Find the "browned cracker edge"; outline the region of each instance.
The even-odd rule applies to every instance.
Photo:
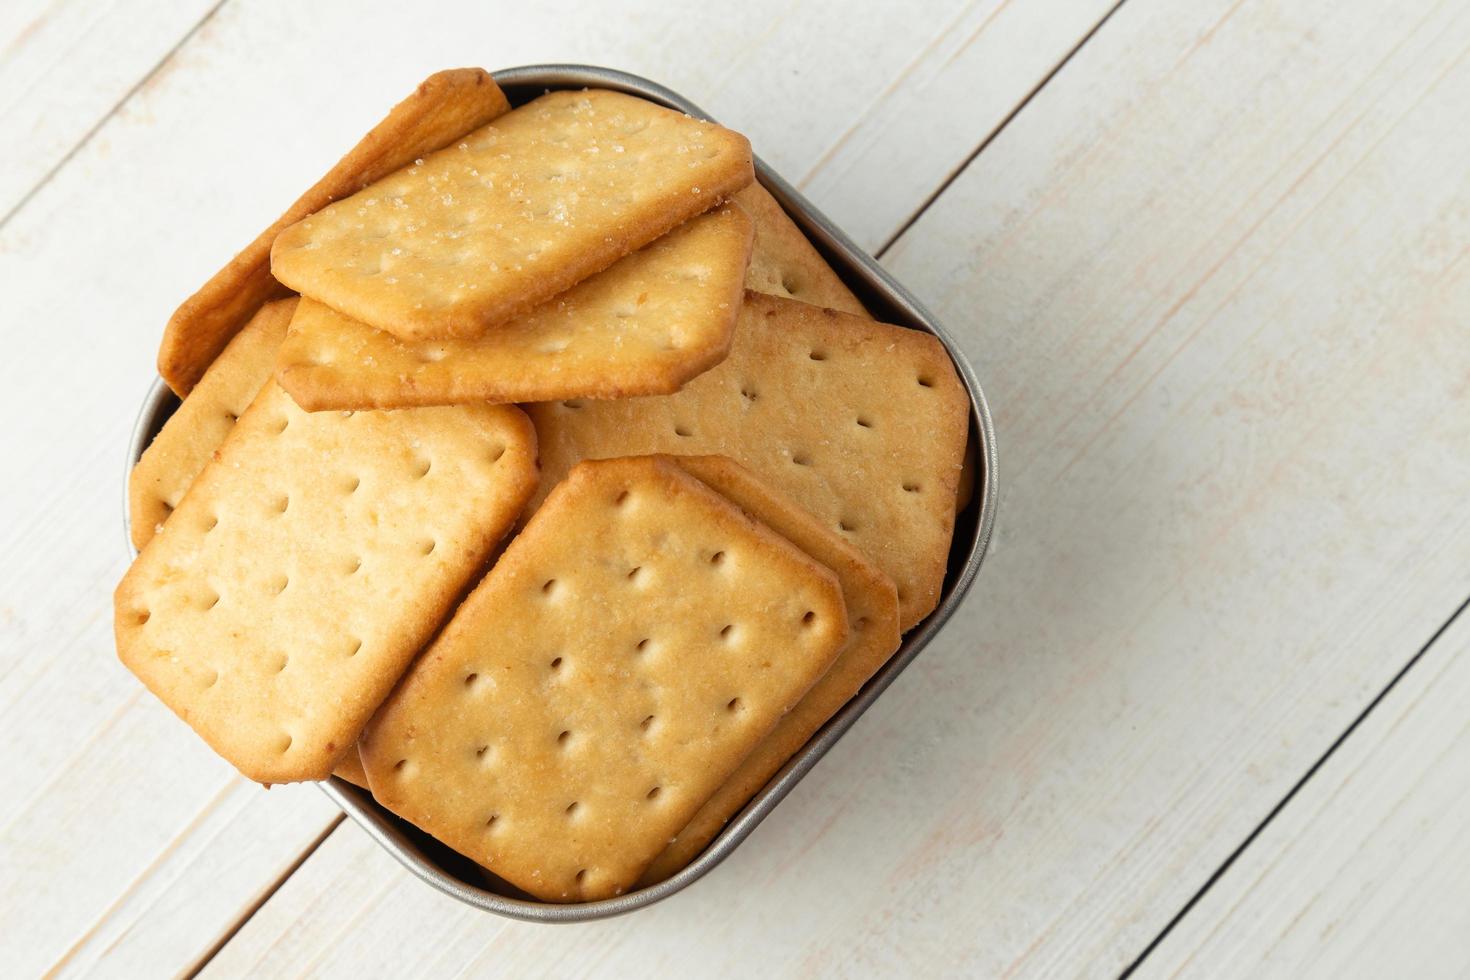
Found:
[[[289,293],[270,272],[270,249],[279,231],[339,198],[347,196],[421,156],[445,146],[508,111],[510,105],[487,71],[475,67],[437,72],[425,80],[283,214],[176,310],[167,323],[158,355],[158,372],[177,395],[187,395],[228,341],[265,302]]]

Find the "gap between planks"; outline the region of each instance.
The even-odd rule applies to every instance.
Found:
[[[136,83],[131,86],[103,115],[94,122],[69,150],[32,185],[0,219],[0,232],[45,187],[66,167],[69,163],[130,100],[152,80],[167,63],[215,16],[229,0],[217,0],[196,23],[189,28]]]
[[[1017,103],[942,180],[939,184],[876,250],[874,257],[880,260],[909,230],[1029,104],[1122,7],[1128,0],[1118,0],[1041,78]]]
[[[181,973],[182,977],[192,980],[200,974],[214,958],[317,850],[346,819],[346,814],[340,811],[283,871],[263,889],[260,893],[202,954]]]
[[[1353,734],[1389,694],[1424,658],[1461,615],[1470,607],[1469,595],[1434,632],[1427,641],[1393,676],[1274,806],[1259,823],[1211,874],[1204,883],[1121,973],[1120,980],[1125,980],[1135,974],[1149,956],[1198,904],[1212,887],[1221,880],[1233,865]]]

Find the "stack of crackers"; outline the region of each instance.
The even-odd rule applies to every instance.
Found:
[[[967,436],[968,400],[945,349],[930,335],[873,321],[766,191],[754,182],[749,142],[725,128],[610,90],[552,91],[513,110],[487,73],[469,68],[433,75],[297,202],[177,311],[166,328],[158,369],[183,402],[135,466],[130,485],[131,534],[141,553],[116,590],[116,639],[122,662],[224,758],[261,783],[322,779],[334,772],[367,788],[385,806],[531,896],[556,902],[600,900],[679,871],[874,673],[940,599]]]

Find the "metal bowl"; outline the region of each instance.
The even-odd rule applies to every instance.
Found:
[[[932,333],[945,345],[971,401],[970,438],[975,454],[974,494],[957,517],[941,599],[935,611],[905,635],[900,648],[854,697],[766,785],[690,865],[661,883],[607,900],[576,904],[552,904],[531,898],[380,807],[367,792],[335,777],[321,784],[322,790],[399,862],[432,887],[471,906],[511,918],[543,922],[579,922],[609,917],[647,907],[684,889],[728,857],[777,806],[940,631],[969,592],[982,561],[992,531],[996,506],[996,455],[991,417],[980,385],[959,346],[931,312],[772,169],[757,158],[756,175],[876,318]],[[635,75],[599,67],[579,65],[535,65],[492,73],[514,106],[551,90],[595,87],[625,92],[706,120],[709,116],[680,94]],[[127,462],[130,469],[179,403],[160,378],[155,379],[144,401],[130,443]],[[125,500],[124,535],[131,549]]]

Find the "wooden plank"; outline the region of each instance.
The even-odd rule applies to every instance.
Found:
[[[1465,708],[1470,701],[1470,614],[1462,614],[1413,671],[1395,687],[1150,956],[1137,975],[1203,977],[1289,975],[1297,978],[1360,976],[1465,977],[1470,971],[1470,840],[1463,830],[1470,818],[1470,725]]]
[[[328,839],[246,924],[239,935],[209,961],[203,977],[268,976],[294,971],[346,976],[360,970],[372,974],[442,976],[483,972],[472,958],[500,935],[522,927],[474,910],[421,885],[350,820],[334,830]],[[502,963],[489,970],[511,976],[517,972],[515,963]],[[541,975],[563,975],[550,961],[539,969]]]
[[[0,543],[8,557],[0,574],[0,732],[14,758],[0,806],[0,864],[9,887],[0,902],[0,936],[24,938],[25,955],[5,962],[41,968],[59,963],[127,973],[146,962],[155,972],[185,969],[225,934],[333,818],[310,788],[247,792],[118,666],[112,654],[110,593],[124,566],[119,507],[122,455],[135,405],[147,385],[160,326],[173,307],[424,74],[446,65],[589,59],[624,66],[679,87],[754,136],[760,149],[784,170],[806,173],[832,141],[855,128],[881,92],[958,16],[961,0],[938,0],[919,13],[895,1],[850,18],[834,0],[792,6],[769,0],[693,18],[649,0],[637,0],[615,16],[540,7],[459,6],[430,17],[344,3],[303,5],[228,3],[0,229],[0,272],[15,346],[0,364],[0,396],[9,417],[24,420],[13,453],[25,462],[0,482]],[[933,188],[898,179],[891,192],[921,202]],[[218,840],[231,840],[229,874],[216,868]],[[790,109],[798,85],[804,110]]]
[[[177,44],[207,16],[217,0],[178,0],[166,4],[135,0],[108,4],[88,3],[83,0],[11,0],[0,7],[0,218],[7,214],[77,146]],[[146,92],[129,107],[130,112],[148,112]]]
[[[82,975],[101,971],[116,976],[154,975],[161,965],[189,967],[177,960],[183,949],[194,949],[200,962],[207,958],[218,938],[226,936],[292,872],[315,839],[343,819],[327,799],[310,787],[281,788],[270,806],[258,805],[262,788],[233,776],[221,791],[184,829],[163,846],[143,872],[103,910],[94,923],[55,962],[46,965],[58,975]],[[70,902],[92,900],[91,888],[48,889],[48,895]],[[55,871],[85,876],[88,870],[63,862]],[[137,813],[149,813],[146,802],[135,802]],[[36,919],[55,908],[30,911]]]
[[[484,969],[627,975],[697,964],[712,972],[749,970],[757,947],[760,971],[1031,976],[1110,973],[1128,964],[1465,595],[1469,552],[1470,349],[1461,320],[1470,295],[1470,186],[1463,171],[1470,135],[1458,121],[1470,95],[1470,12],[1459,5],[1248,1],[1187,4],[1130,0],[947,191],[890,253],[890,265],[951,322],[989,387],[1000,431],[1003,492],[996,541],[972,603],[877,707],[728,863],[687,893],[636,916],[563,933],[452,912],[403,878],[365,869],[362,898],[344,904],[314,857],[221,953],[223,966],[329,964],[333,970],[429,971],[414,954],[372,937],[434,935],[433,946]],[[341,931],[296,922],[294,911],[330,897]]]
[[[891,183],[899,174],[905,183],[938,188],[964,167],[971,154],[1003,125],[1009,117],[1118,4],[1118,0],[1052,0],[1043,4],[987,0],[969,5],[875,102],[858,125],[840,136],[806,174],[792,176],[804,191],[841,219],[845,231],[871,252],[890,241],[923,203],[892,192]]]
[[[38,793],[17,794],[3,821],[0,874],[9,885],[0,896],[0,954],[16,975],[33,975],[54,967],[83,973],[105,956],[113,971],[145,973],[178,952],[181,941],[203,950],[235,923],[243,906],[291,864],[336,811],[312,786],[276,788],[270,807],[260,805],[266,791],[235,776],[206,750],[186,743],[180,724],[158,705],[133,703],[87,734],[85,743],[73,746],[73,757]],[[166,766],[141,758],[142,752],[160,747],[171,749]],[[54,929],[55,922],[74,924],[67,934]]]

